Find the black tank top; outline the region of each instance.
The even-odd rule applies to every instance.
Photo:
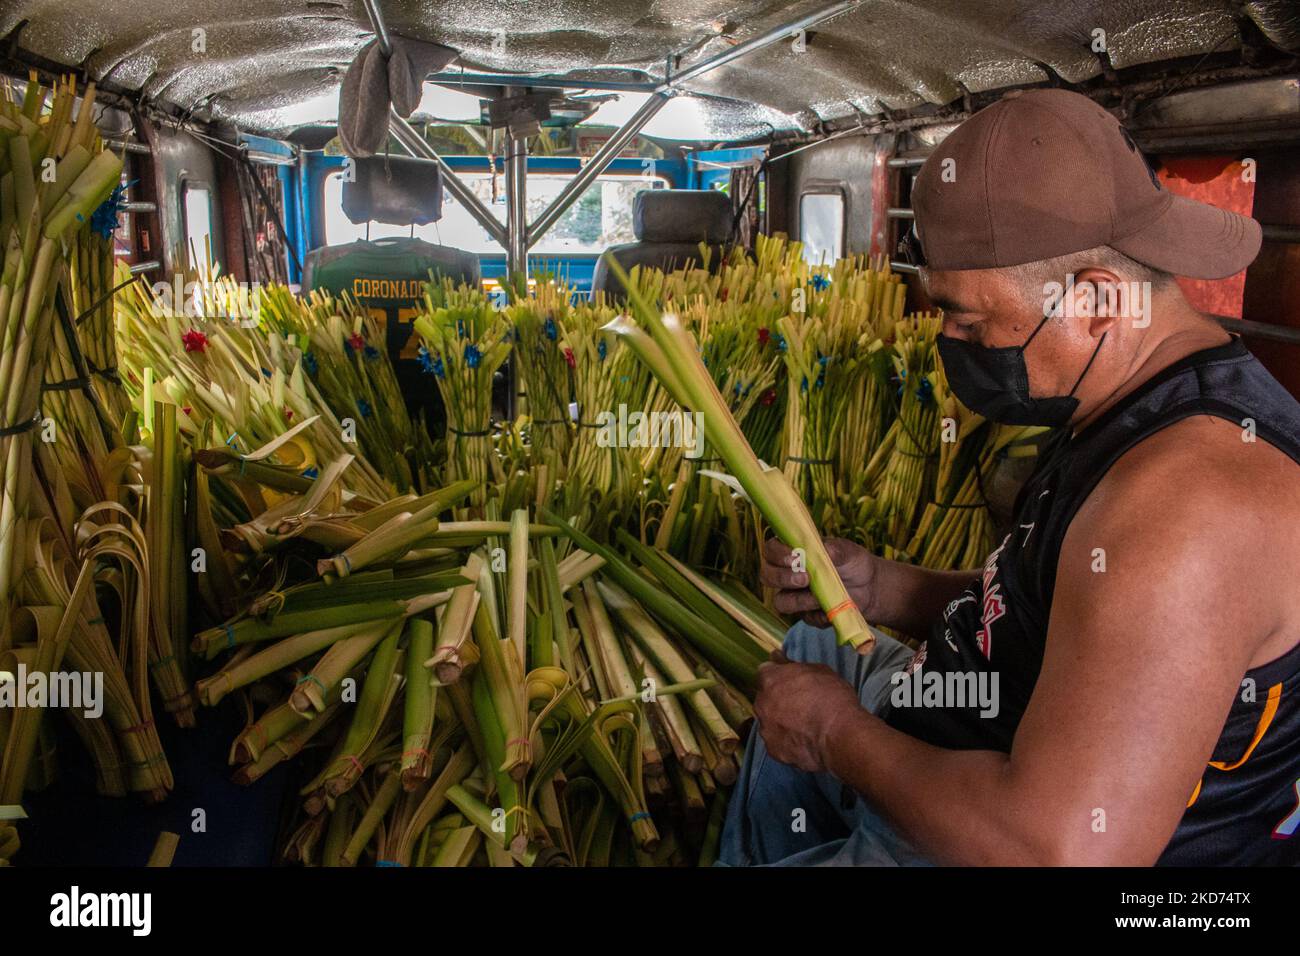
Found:
[[[1129,449],[1155,432],[1192,415],[1213,415],[1240,424],[1253,419],[1257,436],[1300,462],[1300,405],[1235,338],[1230,343],[1191,354],[1145,382],[1072,439],[1066,430],[1053,440],[1020,493],[1011,530],[987,560],[981,577],[945,609],[943,619],[909,665],[909,671],[997,675],[1000,707],[997,717],[980,717],[980,707],[893,707],[886,718],[892,726],[937,746],[958,749],[990,749],[1008,752],[1041,670],[1060,548],[1074,515],[1111,466]],[[1300,644],[1279,658],[1246,672],[1210,761],[1159,864],[1179,865],[1300,864]]]

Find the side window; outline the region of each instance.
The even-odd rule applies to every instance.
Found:
[[[831,264],[843,256],[844,249],[845,215],[843,193],[838,192],[812,192],[803,194],[800,198],[799,222],[800,236],[805,260],[814,265]]]
[[[205,269],[211,259],[213,264],[217,258],[216,251],[212,249],[212,212],[211,191],[205,183],[186,180],[183,186],[183,204],[186,245],[186,255],[192,269]]]

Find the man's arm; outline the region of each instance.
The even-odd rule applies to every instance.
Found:
[[[925,744],[889,727],[857,705],[856,695],[827,668],[796,664],[763,666],[756,709],[763,738],[776,759],[812,770],[826,769],[863,794],[922,851],[938,862],[961,864],[1151,864],[1165,848],[1203,772],[1252,655],[1280,621],[1279,582],[1261,579],[1258,556],[1279,533],[1252,502],[1247,468],[1207,467],[1203,447],[1195,470],[1179,455],[1137,455],[1138,449],[1111,471],[1078,514],[1062,546],[1043,668],[1010,753],[947,750]],[[1104,549],[1106,571],[1093,571],[1097,548]]]
[[[939,618],[945,605],[959,595],[979,574],[978,570],[938,571],[884,559],[845,539],[831,538],[825,541],[826,548],[849,593],[869,622],[923,638]],[[764,585],[779,589],[774,601],[775,609],[783,614],[800,615],[813,626],[826,627],[829,623],[816,598],[809,589],[808,575],[791,570],[791,549],[773,537],[765,543],[760,577]]]

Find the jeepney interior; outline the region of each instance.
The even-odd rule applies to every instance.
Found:
[[[16,87],[33,71],[45,81],[70,73],[95,84],[96,123],[125,159],[126,205],[115,248],[137,274],[162,278],[184,268],[215,268],[244,282],[282,282],[305,290],[325,284],[388,303],[401,284],[435,271],[494,290],[522,272],[534,283],[562,276],[582,295],[618,289],[600,257],[607,251],[624,264],[674,264],[764,233],[787,233],[818,263],[864,252],[909,270],[894,251],[911,224],[910,182],[928,153],[958,122],[1013,88],[1060,86],[1086,93],[1119,116],[1168,189],[1256,217],[1264,226],[1264,249],[1249,270],[1224,280],[1183,282],[1194,304],[1242,335],[1283,385],[1300,395],[1300,9],[1291,0],[1083,0],[847,0],[584,0],[469,3],[446,0],[100,0],[7,0],[0,9],[0,75]],[[340,89],[351,64],[372,43],[382,52],[406,40],[442,45],[455,55],[423,80],[414,111],[390,115],[387,139],[371,157],[348,157],[339,141]],[[386,100],[362,101],[361,110],[389,111]],[[908,307],[927,305],[913,283]],[[247,814],[272,826],[275,812]]]

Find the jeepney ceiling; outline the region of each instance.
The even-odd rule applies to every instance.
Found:
[[[866,0],[861,5],[810,30],[803,52],[783,41],[682,85],[703,95],[661,113],[647,134],[711,140],[743,139],[776,130],[809,129],[819,121],[952,102],[968,92],[1049,81],[1053,72],[1068,82],[1087,81],[1103,72],[1104,61],[1092,48],[1101,29],[1110,65],[1115,69],[1239,48],[1242,30],[1233,12],[1251,21],[1267,41],[1285,50],[1300,50],[1300,5],[1291,0],[1069,0]],[[360,0],[189,0],[4,0],[0,14],[0,38],[18,32],[17,48],[42,60],[71,67],[202,119],[224,120],[255,132],[284,133],[302,124],[330,122],[337,116],[337,87],[349,62],[372,35]],[[666,59],[677,54],[686,66],[827,5],[826,0],[378,0],[391,33],[453,46],[465,71],[644,80],[662,80]],[[420,113],[442,119],[472,119],[478,115],[473,94],[427,92]],[[598,113],[599,123],[635,107],[630,96]]]
[[[756,135],[776,129],[791,128],[789,118],[761,108],[719,99],[683,96],[674,98],[646,124],[642,132],[649,137],[679,140],[709,140]],[[242,105],[230,113],[230,104],[222,102],[216,115],[251,131],[279,131],[312,125],[330,125],[337,121],[338,99],[337,88],[330,88],[294,102],[261,108]],[[425,83],[421,100],[413,115],[415,121],[475,123],[480,119],[480,95],[452,90],[438,84]],[[630,92],[619,94],[599,94],[612,97],[579,125],[619,127],[648,99],[648,93]],[[720,131],[740,131],[731,137],[718,136]]]

